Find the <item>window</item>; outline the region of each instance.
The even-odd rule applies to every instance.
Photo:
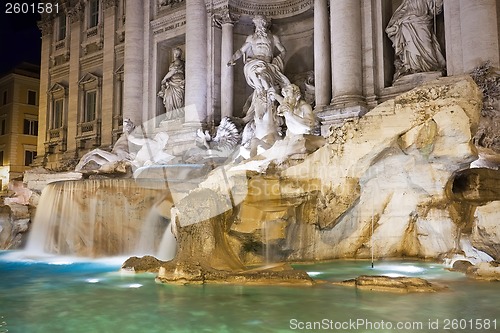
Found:
[[[56,129],[62,127],[63,115],[64,100],[62,98],[54,101],[53,106],[53,113],[52,120],[51,129]]]
[[[6,131],[6,119],[1,119],[0,122],[0,135],[4,135],[7,134]]]
[[[28,166],[33,163],[33,162],[37,155],[37,151],[25,150],[25,161],[24,165],[27,166]]]
[[[89,10],[89,28],[91,28],[97,26],[99,21],[99,0],[91,0],[89,4],[90,5]]]
[[[27,103],[30,105],[37,105],[37,92],[32,90],[28,90],[28,99]]]
[[[84,118],[83,122],[90,122],[95,120],[96,116],[96,109],[97,95],[97,91],[95,90],[90,90],[92,91],[87,91],[85,94],[85,101]]]
[[[60,41],[65,39],[66,37],[66,17],[65,15],[61,15],[58,19],[57,39],[57,41]]]
[[[6,105],[7,103],[8,92],[6,90],[4,91],[3,92],[2,105]]]
[[[4,151],[0,151],[0,166],[3,166],[4,164],[3,159],[4,161]]]
[[[38,135],[38,122],[39,121],[35,120],[24,119],[24,128],[23,133],[27,135],[31,135],[36,136]]]

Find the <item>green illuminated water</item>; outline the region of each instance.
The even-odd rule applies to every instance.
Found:
[[[248,286],[214,285],[198,286],[175,286],[156,284],[152,274],[135,275],[118,273],[121,260],[110,262],[65,262],[58,258],[44,262],[11,260],[13,252],[0,252],[0,332],[42,333],[105,332],[282,332],[307,331],[295,329],[310,322],[325,320],[338,323],[360,320],[375,322],[421,322],[423,329],[409,330],[378,330],[361,327],[354,329],[337,329],[333,326],[309,331],[356,332],[500,332],[500,283],[470,281],[460,274],[446,271],[441,265],[421,262],[377,262],[373,271],[367,261],[343,261],[299,266],[317,278],[334,281],[355,277],[364,274],[381,274],[417,276],[448,285],[449,291],[429,294],[397,294],[355,290],[348,287],[321,285],[310,287]],[[450,329],[445,329],[445,319],[497,320],[496,329]],[[429,320],[440,324],[439,330],[429,329]]]

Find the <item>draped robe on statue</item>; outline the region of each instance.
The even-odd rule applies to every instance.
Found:
[[[396,57],[395,65],[396,69],[394,80],[398,79],[400,76],[414,73],[435,71],[439,71],[445,68],[445,60],[441,52],[441,48],[433,31],[432,24],[434,17],[441,12],[443,0],[404,0],[402,4],[397,8],[388,25],[386,31],[393,44]]]

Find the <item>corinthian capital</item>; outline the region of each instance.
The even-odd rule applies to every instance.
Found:
[[[42,36],[48,35],[52,33],[53,23],[53,22],[51,19],[47,18],[42,18],[42,20],[37,22],[38,28],[40,29]]]
[[[213,14],[213,18],[214,22],[215,23],[220,26],[226,24],[232,24],[236,23],[239,19],[239,15],[232,13],[228,7],[225,7],[218,10]]]
[[[71,23],[77,22],[83,18],[84,8],[84,6],[81,1],[77,1],[72,7],[73,8],[68,9],[68,16],[70,20]]]

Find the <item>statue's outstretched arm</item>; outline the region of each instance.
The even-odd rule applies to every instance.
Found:
[[[245,52],[251,47],[251,44],[248,40],[248,38],[241,48],[236,51],[232,56],[230,60],[227,64],[227,66],[231,66],[235,65],[236,60],[237,60],[242,57]]]
[[[277,48],[280,53],[279,54],[280,57],[284,60],[286,53],[286,49],[281,42],[281,41],[278,36],[274,35],[273,35],[275,47]]]

